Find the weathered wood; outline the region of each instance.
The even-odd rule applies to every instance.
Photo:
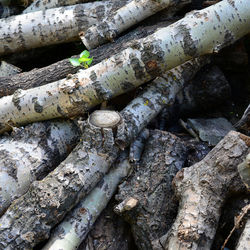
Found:
[[[94,223],[102,211],[107,205],[109,201],[113,195],[120,181],[127,176],[131,168],[128,159],[128,152],[125,152],[120,158],[113,168],[109,172],[100,182],[88,195],[85,199],[78,204],[77,207],[68,214],[61,224],[58,225],[53,231],[48,242],[42,250],[52,250],[56,249],[65,250],[73,250],[78,248],[81,243],[86,237],[88,233],[92,227]]]
[[[153,0],[133,0],[118,10],[110,17],[94,26],[91,26],[86,32],[82,32],[80,36],[83,42],[87,49],[91,49],[103,44],[109,41],[111,41],[127,29],[143,20],[161,10],[165,8],[177,5],[181,7],[186,5],[192,1],[190,0],[184,0],[180,1],[170,0],[161,0],[157,1]]]
[[[69,74],[74,74],[81,68],[72,66],[68,59],[65,59],[58,62],[43,68],[31,70],[32,71],[22,73],[12,77],[0,77],[0,97],[13,94],[16,90],[20,88],[25,90],[26,89],[32,88],[44,85],[60,79],[65,78]],[[104,60],[113,55],[122,51],[130,46],[134,40],[140,39],[149,35],[155,32],[158,28],[166,26],[174,22],[170,20],[153,25],[141,26],[134,30],[126,34],[111,44],[107,44],[92,50],[90,50],[90,54],[94,59],[92,63],[92,66]]]
[[[238,170],[241,178],[244,183],[249,191],[250,191],[250,154],[248,154],[246,158],[242,163],[238,165]]]
[[[46,176],[51,171],[62,161],[63,161],[77,143],[80,135],[80,129],[71,121],[65,121],[49,121],[37,123],[34,123],[23,128],[15,129],[10,136],[4,136],[0,138],[0,215],[7,209],[11,202],[25,193],[28,189],[31,183],[36,180],[40,180]]]
[[[216,230],[220,215],[220,211],[225,200],[229,196],[231,192],[246,192],[246,189],[241,180],[237,170],[237,166],[246,156],[250,151],[250,138],[237,132],[232,131],[220,141],[214,149],[213,148],[203,160],[188,168],[185,168],[178,172],[174,180],[174,186],[175,192],[179,200],[179,209],[177,217],[172,227],[168,233],[158,241],[158,245],[159,249],[210,249]]]
[[[62,80],[36,88],[17,92],[12,96],[4,97],[0,99],[0,133],[9,129],[8,122],[15,126],[19,126],[25,123],[59,117],[70,117],[82,114],[92,107],[104,101],[128,91],[148,81],[183,62],[187,61],[192,57],[219,51],[222,47],[226,46],[248,33],[250,28],[248,24],[250,20],[250,5],[245,2],[238,0],[229,2],[224,0],[222,2],[202,10],[188,15],[179,21],[165,28],[159,30],[150,36],[136,42],[130,47],[102,62],[85,70],[80,70],[77,74]],[[227,16],[233,16],[232,20]]]
[[[60,7],[62,6],[66,6],[83,3],[90,2],[96,1],[94,0],[49,0],[51,1],[45,0],[34,0],[23,12],[23,14],[37,11],[42,10],[43,10]]]
[[[129,225],[119,216],[113,212],[113,208],[115,205],[113,198],[111,201],[99,217],[95,223],[92,230],[89,233],[86,238],[81,244],[78,249],[79,250],[120,250],[129,250],[134,249],[133,245],[134,247],[132,235],[130,231]]]
[[[201,64],[200,60],[195,60],[170,71],[166,77],[167,81],[163,79],[153,83],[152,86],[141,95],[136,98],[120,112],[121,118],[121,122],[118,127],[110,128],[102,128],[94,126],[90,123],[85,123],[83,136],[81,141],[64,162],[61,163],[56,169],[40,182],[34,182],[27,193],[14,202],[0,219],[0,247],[7,249],[16,248],[30,248],[43,240],[48,239],[51,228],[57,224],[74,205],[88,193],[92,189],[108,170],[111,164],[113,164],[120,150],[128,146],[132,140],[136,138],[138,134],[150,121],[154,117],[158,114],[165,103],[172,102],[178,88],[198,70]]]
[[[165,234],[171,226],[174,220],[178,206],[178,203],[174,196],[174,193],[172,189],[172,180],[176,173],[184,166],[186,159],[187,149],[184,142],[179,138],[172,134],[164,131],[154,130],[156,131],[150,131],[150,135],[146,143],[144,151],[139,165],[130,177],[119,186],[119,190],[116,199],[120,202],[127,199],[131,196],[138,201],[138,205],[132,209],[118,212],[130,223],[134,238],[138,249],[152,249],[151,241]]]
[[[34,12],[15,16],[3,19],[0,20],[0,55],[8,54],[28,49],[78,40],[79,38],[78,34],[81,30],[85,30],[111,12],[114,11],[124,5],[128,1],[124,0],[117,1],[97,1],[90,3],[69,6],[46,10],[45,12],[41,11]]]

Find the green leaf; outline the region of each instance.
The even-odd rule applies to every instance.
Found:
[[[80,66],[81,65],[79,59],[75,58],[70,58],[69,60],[72,65],[75,66]]]
[[[92,63],[93,59],[94,58],[88,58],[91,60],[87,61],[88,66],[89,65]]]
[[[83,57],[79,58],[79,61],[80,63],[85,62],[91,61],[91,59],[89,58],[88,58]]]
[[[80,58],[84,57],[87,58],[91,55],[90,54],[89,51],[85,50],[82,52],[81,51]]]

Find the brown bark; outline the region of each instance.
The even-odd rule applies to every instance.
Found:
[[[14,93],[19,88],[23,89],[27,89],[36,87],[41,86],[60,79],[65,78],[69,74],[73,74],[77,72],[81,67],[75,67],[71,65],[68,59],[65,59],[58,62],[40,69],[35,69],[31,71],[22,73],[15,76],[9,77],[0,77],[0,96],[10,95]],[[112,44],[107,44],[96,49],[90,50],[90,54],[94,59],[92,63],[92,66],[121,51],[129,47],[131,43],[135,40],[145,37],[151,34],[158,28],[163,27],[169,25],[172,21],[165,21],[155,25],[145,26],[141,26],[120,38]]]
[[[239,192],[246,192],[246,189],[241,180],[237,170],[237,165],[243,161],[243,160],[250,151],[250,138],[237,132],[232,131],[220,141],[214,149],[200,162],[190,167],[179,171],[173,181],[176,194],[179,199],[179,210],[175,222],[169,232],[158,241],[155,242],[155,249],[197,249],[201,250],[210,249],[216,230],[220,215],[220,211],[226,198],[232,193]]]

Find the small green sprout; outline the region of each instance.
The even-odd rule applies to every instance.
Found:
[[[88,68],[91,63],[92,63],[93,59],[94,58],[89,58],[90,54],[89,51],[85,50],[80,54],[80,57],[78,58],[70,58],[69,60],[72,65],[76,67],[76,66],[80,66],[81,64],[84,68]]]

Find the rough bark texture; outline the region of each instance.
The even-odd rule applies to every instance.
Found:
[[[86,125],[81,143],[76,147],[64,162],[59,165],[56,169],[40,182],[34,182],[28,192],[13,203],[0,220],[0,246],[6,249],[22,249],[29,248],[49,237],[50,229],[57,224],[72,207],[91,190],[108,170],[109,166],[114,163],[120,149],[128,146],[131,141],[135,139],[140,131],[149,123],[151,118],[156,116],[165,103],[171,101],[175,95],[175,88],[180,85],[191,76],[200,67],[200,59],[183,65],[173,70],[169,71],[167,79],[154,85],[140,96],[136,98],[120,113],[123,118],[117,128],[100,128]],[[165,101],[162,99],[166,94]],[[150,102],[146,98],[150,97]],[[173,83],[173,88],[170,87]],[[151,94],[154,94],[151,99]]]
[[[49,0],[51,1],[45,0],[34,0],[32,4],[23,11],[24,15],[26,13],[34,12],[36,11],[49,9],[63,6],[67,6],[77,4],[89,2],[93,2],[95,0]]]
[[[25,90],[26,89],[32,88],[44,85],[60,79],[65,78],[69,74],[74,74],[81,68],[72,66],[68,59],[65,59],[58,62],[40,69],[35,69],[29,72],[25,72],[12,77],[0,77],[0,97],[13,94],[15,90],[20,88]],[[94,65],[117,53],[118,53],[127,48],[132,44],[134,40],[140,39],[151,34],[157,30],[158,28],[166,26],[173,22],[169,21],[165,21],[155,25],[145,26],[141,26],[134,30],[126,34],[111,44],[107,44],[95,49],[90,50],[90,54],[94,59],[91,65]]]
[[[178,214],[175,222],[169,232],[164,236],[154,243],[156,249],[197,249],[201,250],[210,249],[216,230],[220,215],[220,211],[224,202],[228,195],[232,192],[246,191],[237,171],[237,166],[246,156],[250,151],[250,138],[237,132],[231,131],[223,140],[219,142],[215,148],[209,152],[207,156],[201,161],[191,167],[179,171],[174,179],[174,186],[176,194],[180,201]]]
[[[51,228],[61,221],[68,211],[70,211],[88,192],[94,188],[108,170],[110,166],[115,160],[119,151],[118,147],[114,145],[114,136],[113,132],[117,128],[102,128],[94,126],[90,123],[86,123],[81,141],[68,157],[52,172],[41,181],[36,181],[32,183],[27,193],[18,199],[14,201],[5,213],[0,220],[0,248],[5,249],[30,249],[43,240],[48,239]]]
[[[38,123],[34,123],[23,128],[17,129],[12,132],[11,136],[3,136],[0,140],[0,215],[6,210],[13,200],[19,197],[25,193],[33,181],[42,179],[62,161],[64,160],[79,140],[80,130],[72,121],[49,121],[48,122]]]
[[[41,11],[34,12],[11,17],[0,20],[0,55],[8,54],[32,48],[42,47],[43,46],[78,40],[78,34],[81,30],[85,30],[95,23],[127,2],[126,0],[118,1],[103,1],[82,4],[46,10],[45,12]]]
[[[158,238],[166,233],[170,227],[176,215],[178,205],[177,201],[174,197],[174,193],[172,189],[172,179],[176,174],[184,165],[186,158],[187,150],[183,142],[177,137],[167,132],[155,130],[150,132],[150,136],[146,143],[142,158],[136,171],[123,183],[119,187],[119,192],[116,196],[116,199],[120,202],[131,196],[138,200],[138,205],[133,209],[129,211],[125,211],[122,215],[131,225],[134,238],[138,249],[152,249],[151,241],[156,238]]]
[[[12,96],[4,97],[0,99],[0,134],[9,128],[8,123],[16,126],[29,122],[60,117],[68,117],[82,114],[92,107],[99,103],[128,91],[148,81],[194,56],[202,55],[218,51],[223,47],[228,45],[248,33],[250,28],[248,24],[250,21],[250,5],[244,1],[223,0],[223,1],[200,11],[196,11],[177,22],[165,28],[161,29],[144,39],[136,41],[132,46],[102,62],[86,70],[80,70],[77,74],[62,80],[36,88],[25,91],[18,91]],[[227,17],[232,15],[232,19]]]
[[[109,172],[100,182],[88,195],[85,199],[78,204],[77,207],[68,214],[62,223],[57,226],[52,233],[48,242],[43,249],[46,250],[52,250],[56,249],[65,250],[73,250],[78,248],[80,244],[86,237],[88,233],[92,227],[95,221],[106,206],[113,195],[120,181],[125,178],[131,169],[128,159],[128,152],[127,152],[121,156],[121,157],[115,165]]]
[[[181,7],[191,2],[191,0],[184,0],[180,1],[170,0],[161,0],[157,1],[153,0],[133,0],[118,10],[111,16],[97,25],[91,27],[85,32],[80,36],[83,42],[87,49],[94,48],[107,42],[111,41],[121,33],[128,29],[130,27],[138,23],[148,17],[165,8],[170,7],[174,5],[181,6]]]
[[[129,250],[134,249],[133,241],[129,226],[122,218],[113,212],[113,208],[116,202],[111,201],[108,205],[106,209],[105,209],[97,220],[87,237],[82,243],[77,250]]]

